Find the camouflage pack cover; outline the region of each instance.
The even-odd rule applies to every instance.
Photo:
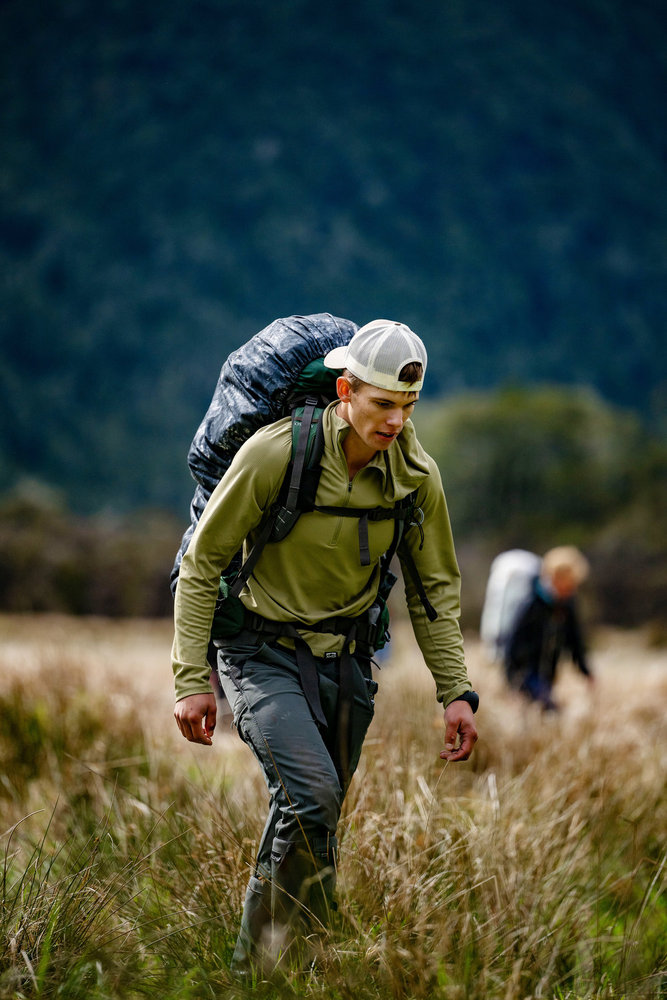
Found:
[[[209,408],[196,433],[188,453],[188,464],[196,485],[190,509],[191,523],[184,535],[171,575],[171,587],[175,588],[181,561],[203,510],[213,490],[229,466],[236,451],[257,429],[278,419],[287,413],[287,403],[296,377],[306,365],[334,348],[348,343],[358,328],[352,321],[324,313],[303,316],[296,315],[275,320],[229,356],[223,365]]]

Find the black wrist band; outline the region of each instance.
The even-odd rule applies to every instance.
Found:
[[[479,705],[479,695],[474,691],[469,691],[451,700],[455,701],[461,700],[467,702],[471,707],[473,714],[476,713]]]

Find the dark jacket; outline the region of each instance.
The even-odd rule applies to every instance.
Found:
[[[508,679],[513,686],[521,687],[528,677],[538,677],[542,683],[550,688],[554,681],[558,661],[563,651],[568,651],[577,667],[586,675],[590,675],[581,629],[576,610],[574,598],[559,602],[541,586],[537,579],[533,596],[520,615],[507,648],[506,665]]]

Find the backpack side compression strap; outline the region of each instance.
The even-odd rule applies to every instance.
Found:
[[[426,614],[428,618],[431,622],[438,618],[437,612],[433,607],[427,597],[424,586],[413,558],[410,552],[405,545],[400,545],[399,548],[400,557],[406,564],[411,578]]]

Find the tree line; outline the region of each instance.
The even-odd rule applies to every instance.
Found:
[[[487,389],[508,380],[593,384],[607,398],[664,421],[666,383],[658,365],[667,314],[665,167],[665,22],[657,3],[587,0],[399,4],[362,0],[355,4],[303,4],[202,0],[190,8],[177,0],[116,0],[110,5],[6,0],[0,7],[0,127],[3,137],[0,224],[0,490],[36,473],[65,492],[71,509],[90,514],[111,502],[120,511],[153,504],[180,510],[189,487],[182,460],[227,354],[276,317],[325,310],[361,323],[379,315],[404,320],[423,336],[430,352],[426,392],[438,397],[461,390]]]

